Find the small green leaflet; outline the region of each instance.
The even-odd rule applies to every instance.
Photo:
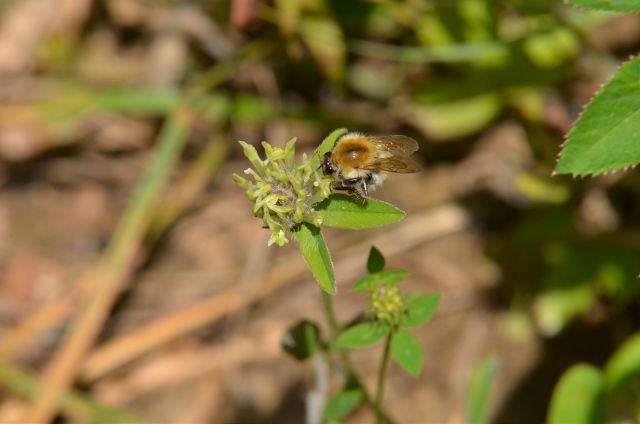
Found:
[[[640,12],[640,2],[637,0],[569,0],[569,3],[580,8],[600,10],[624,12]]]
[[[349,196],[341,194],[333,194],[327,199],[317,204],[314,208],[321,217],[323,225],[336,228],[353,229],[362,229],[380,226],[392,223],[400,220],[405,217],[405,212],[388,203],[373,199],[368,199],[364,205],[359,203],[353,198]]]
[[[344,128],[340,128],[335,130],[324,139],[318,147],[314,153],[310,161],[313,170],[320,166],[322,158],[324,154],[332,150],[335,143],[340,137],[348,132],[348,130]]]
[[[583,364],[577,364],[564,373],[554,390],[547,419],[548,424],[587,424],[605,422],[602,408],[603,378],[599,370],[591,365]]]
[[[413,335],[403,332],[399,332],[394,334],[391,341],[391,356],[399,365],[414,377],[418,377],[422,371],[423,361],[423,353],[419,342]]]
[[[288,353],[299,360],[304,360],[311,356],[319,349],[321,344],[319,327],[314,323],[307,320],[301,320],[293,326],[288,329],[281,341],[282,348]]]
[[[298,241],[301,252],[304,258],[320,286],[331,295],[336,293],[335,281],[332,262],[325,242],[319,228],[307,223],[303,223],[292,232]]]
[[[385,259],[381,252],[374,246],[371,246],[367,262],[367,269],[370,274],[376,273],[382,271],[385,266]]]
[[[368,322],[370,323],[359,324],[349,328],[341,334],[337,341],[339,347],[344,348],[365,348],[371,346],[385,337],[389,332],[389,328],[380,324]]]
[[[356,408],[357,408],[364,398],[363,392],[357,388],[352,389],[343,389],[332,396],[328,401],[324,409],[323,416],[325,422],[337,422],[341,421],[345,418]]]
[[[429,321],[435,312],[440,300],[440,293],[435,293],[410,299],[405,317],[400,324],[401,327],[418,327],[423,325],[428,321]]]
[[[498,361],[494,358],[487,358],[477,365],[472,374],[469,389],[469,398],[466,413],[467,418],[465,422],[471,424],[484,424],[489,422],[488,416],[488,410],[490,399],[492,386],[498,366]]]
[[[556,174],[594,175],[631,166],[640,162],[640,97],[640,59],[632,59],[623,65],[609,82],[601,90],[587,106],[571,131],[561,153],[561,157],[555,169]]]
[[[408,274],[406,271],[395,269],[388,269],[374,274],[370,274],[360,279],[355,285],[353,289],[354,292],[366,292],[373,285],[385,283],[391,283],[395,282],[400,281],[406,278]]]

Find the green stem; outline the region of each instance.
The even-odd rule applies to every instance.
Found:
[[[394,424],[394,421],[386,414],[382,408],[378,408],[374,402],[372,397],[365,387],[349,355],[348,351],[340,348],[336,348],[341,361],[342,365],[352,381],[362,390],[364,401],[367,405],[375,409],[377,415],[379,414],[387,424]],[[336,341],[340,335],[341,329],[334,312],[332,296],[323,290],[322,295],[323,311],[330,329],[332,343]]]
[[[389,360],[390,346],[393,333],[391,331],[387,337],[386,336],[383,354],[380,365],[378,377],[375,402],[374,404],[376,415],[376,424],[382,424],[384,421],[384,415],[382,405],[386,375],[386,372]]]

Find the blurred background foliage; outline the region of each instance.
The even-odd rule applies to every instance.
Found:
[[[55,355],[65,355],[59,343],[67,323],[80,319],[71,311],[58,315],[38,331],[20,326],[52,303],[72,297],[73,283],[92,264],[102,259],[123,281],[105,303],[99,343],[106,343],[140,324],[134,312],[127,313],[128,299],[144,292],[140,273],[152,274],[172,242],[205,205],[221,205],[194,226],[202,228],[218,221],[219,238],[184,239],[201,265],[209,260],[202,252],[237,251],[241,257],[225,262],[234,269],[207,270],[210,275],[172,306],[178,309],[204,293],[213,297],[240,281],[248,246],[240,240],[258,237],[259,225],[248,218],[248,206],[232,186],[228,175],[244,168],[237,139],[257,144],[262,138],[280,146],[292,136],[309,152],[330,130],[340,127],[371,133],[400,133],[419,139],[421,158],[427,169],[418,179],[400,181],[389,198],[411,213],[450,203],[462,206],[471,218],[470,234],[482,241],[475,247],[492,270],[488,287],[474,287],[482,299],[480,308],[497,317],[505,339],[539,342],[545,352],[521,380],[499,391],[491,414],[496,422],[538,422],[545,416],[553,386],[566,368],[581,361],[603,368],[611,354],[638,329],[640,255],[638,225],[640,180],[634,171],[581,180],[550,176],[563,138],[584,104],[625,59],[640,47],[640,17],[578,10],[554,0],[348,0],[237,0],[227,1],[63,0],[15,0],[0,2],[0,202],[1,331],[5,334],[0,359],[37,370],[45,369]],[[30,412],[30,402],[18,402],[10,393],[37,400],[13,383],[21,377],[5,372],[3,422]],[[222,416],[229,422],[266,422],[274,417],[300,423],[301,411],[243,414],[236,409]],[[92,389],[90,376],[81,391],[105,403],[130,406],[122,397]],[[63,194],[91,183],[87,201],[65,209]],[[167,341],[220,318],[212,313],[166,337]],[[237,235],[227,220],[244,206],[247,226]],[[623,400],[626,417],[639,413],[637,393]],[[629,354],[629,375],[640,369],[640,354]],[[115,227],[129,244],[119,250],[112,236]],[[245,305],[268,294],[251,285],[254,296],[237,304]],[[133,220],[119,219],[127,206],[140,214]],[[146,416],[171,422],[171,413],[155,412]],[[135,197],[133,188],[146,168],[148,173]],[[68,370],[70,382],[90,370]],[[222,406],[214,401],[206,417],[216,416]],[[479,267],[462,255],[458,267]],[[523,393],[526,378],[533,380],[533,394]],[[38,342],[26,352],[25,334]],[[518,353],[498,358],[503,362],[518,361]],[[145,417],[145,402],[132,409]],[[197,340],[216,340],[216,330]],[[137,353],[162,346],[162,339]],[[416,265],[420,252],[408,253]]]

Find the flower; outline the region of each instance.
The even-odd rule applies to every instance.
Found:
[[[233,178],[237,185],[244,189],[246,196],[253,204],[252,210],[255,216],[261,218],[265,226],[271,230],[271,236],[267,245],[276,244],[281,247],[289,241],[288,235],[290,230],[303,222],[308,222],[318,227],[323,223],[320,216],[314,209],[314,205],[327,198],[331,192],[331,181],[323,175],[319,168],[314,168],[307,156],[303,154],[301,164],[295,165],[295,138],[287,142],[284,149],[273,146],[266,142],[262,142],[266,159],[261,159],[254,146],[239,140],[245,155],[254,168],[247,168],[244,172],[250,179],[234,174]]]
[[[374,284],[369,288],[369,303],[373,314],[376,320],[389,327],[397,327],[403,318],[407,308],[406,300],[396,283],[389,282]]]

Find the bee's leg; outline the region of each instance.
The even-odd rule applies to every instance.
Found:
[[[340,182],[336,180],[333,184],[333,189],[343,191],[355,198],[358,202],[362,204],[366,203],[367,198],[365,194],[362,189],[362,180],[359,178],[355,178],[351,179],[347,179]]]
[[[362,177],[357,177],[359,178],[354,178],[345,180],[345,183],[350,186],[353,190],[352,194],[354,195],[361,204],[365,204],[367,200],[368,196],[368,190],[365,182]]]
[[[362,178],[362,182],[361,186],[364,193],[364,196],[368,198],[368,191],[367,182],[371,180],[371,174],[368,174],[363,180]]]

